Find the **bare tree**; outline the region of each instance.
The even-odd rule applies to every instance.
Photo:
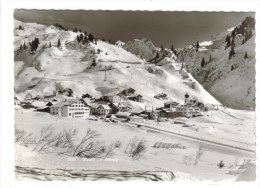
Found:
[[[24,130],[15,129],[15,143],[22,141],[25,137],[26,133]]]
[[[135,137],[132,138],[129,142],[125,150],[125,154],[126,153],[131,157],[133,158],[131,159],[137,159],[143,156],[146,150],[146,144],[145,146],[146,141],[142,138],[140,139],[135,136]]]
[[[78,155],[83,148],[87,149],[86,146],[85,146],[88,141],[97,137],[98,136],[100,135],[95,131],[90,129],[88,129],[85,135],[81,140],[81,141],[76,147],[74,151],[73,156],[78,156]],[[92,143],[91,145],[92,142],[90,142],[87,147],[92,147]]]
[[[45,142],[50,139],[53,133],[53,130],[52,125],[48,125],[50,126],[44,127],[42,128],[40,134],[40,136],[36,144],[36,145],[33,150],[34,151],[36,150],[38,146],[44,142]]]
[[[121,140],[117,139],[114,143],[114,147],[116,148],[120,148],[122,144]]]
[[[32,137],[32,133],[27,133],[26,131],[18,129],[16,129],[15,132],[15,143],[21,143],[23,145],[27,146],[29,144],[34,144],[35,142],[35,137]]]

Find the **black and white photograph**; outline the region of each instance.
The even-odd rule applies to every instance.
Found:
[[[257,20],[255,11],[228,11],[136,10],[85,9],[83,5],[81,9],[65,9],[13,8],[11,24],[13,28],[9,31],[12,35],[12,62],[0,62],[11,64],[14,71],[9,72],[13,80],[11,93],[13,116],[13,124],[2,126],[1,131],[6,126],[13,127],[13,167],[14,179],[18,181],[110,181],[162,181],[185,182],[256,182],[257,155],[256,90],[256,56]],[[9,80],[0,80],[6,84]],[[5,53],[3,48],[0,53]]]

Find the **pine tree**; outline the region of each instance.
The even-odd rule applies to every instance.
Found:
[[[88,37],[91,42],[93,42],[94,38],[95,37],[91,34],[89,34]]]
[[[204,67],[205,65],[205,61],[204,56],[201,62],[201,67]]]
[[[81,33],[79,37],[80,39],[80,41],[82,41],[84,37],[82,33]]]
[[[77,39],[78,43],[80,43],[80,39],[79,35],[77,35]]]
[[[171,51],[174,52],[175,50],[174,46],[172,44],[171,46]]]
[[[231,36],[227,35],[227,37],[226,41],[227,39],[225,49],[227,49],[230,45],[230,37]]]
[[[61,45],[60,39],[58,39],[58,43],[57,46],[60,47]]]
[[[163,45],[161,45],[161,51],[165,50],[164,49]]]
[[[233,65],[231,67],[231,71],[233,71],[235,69]]]
[[[27,49],[26,43],[24,42],[23,46],[23,50]]]
[[[20,52],[23,48],[22,43],[20,46]]]
[[[229,59],[231,59],[234,55],[235,53],[234,48],[235,47],[231,46],[231,49],[229,53]]]
[[[84,35],[87,36],[87,32],[85,30]]]
[[[87,43],[88,43],[88,39],[86,35],[85,34],[82,44],[83,42],[83,45]]]
[[[197,40],[196,47],[196,52],[198,52],[198,50],[200,46],[199,47],[199,42]]]
[[[159,57],[159,53],[157,51],[156,56],[155,58],[158,59]]]
[[[50,41],[49,46],[50,49],[52,46]]]
[[[246,53],[245,51],[244,59],[247,59],[248,57],[247,51]]]

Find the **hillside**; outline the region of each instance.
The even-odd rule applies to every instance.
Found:
[[[235,53],[225,65],[223,61],[228,58],[230,47],[225,50],[225,36],[229,31],[220,34],[211,41],[201,42],[197,53],[196,47],[192,45],[184,49],[171,49],[155,47],[150,39],[135,39],[125,43],[118,41],[114,44],[76,30],[68,30],[57,24],[49,26],[32,23],[22,23],[15,20],[14,27],[15,127],[15,175],[18,180],[32,179],[37,180],[129,180],[133,179],[183,181],[239,181],[254,181],[255,155],[256,146],[255,115],[254,110],[239,110],[231,109],[221,105],[225,96],[223,90],[231,97],[236,96],[233,103],[245,94],[241,92],[251,82],[250,78],[253,74],[253,53],[247,49],[248,57],[244,59],[244,50],[253,46],[254,36],[242,44],[239,34],[234,40],[235,46]],[[163,112],[171,112],[174,108],[170,107],[158,110],[167,101],[174,101],[179,103],[178,107],[187,111],[193,109],[190,105],[194,105],[198,113],[193,112],[192,116],[185,116],[176,110],[173,116],[162,116]],[[62,116],[65,110],[70,108],[68,104],[76,105],[72,112],[78,114],[86,113],[86,116]],[[245,85],[234,90],[236,79],[240,79],[240,84],[243,76]],[[127,108],[115,112],[111,106],[117,103]],[[65,98],[80,98],[84,100],[77,100],[81,105],[77,105],[74,100],[58,103]],[[113,103],[106,101],[106,105],[99,105],[107,99],[100,100],[101,96],[110,98],[112,93]],[[158,114],[158,118],[147,118],[150,111]],[[96,106],[108,114],[93,113]],[[135,158],[132,152],[134,147],[140,151],[139,156]],[[190,104],[184,104],[185,95],[191,99]],[[207,62],[201,68],[201,59],[204,55]],[[253,91],[245,98],[250,101]],[[231,84],[230,91],[226,88],[225,84]],[[211,55],[211,60],[208,64],[207,58]],[[81,107],[88,109],[88,115]],[[132,114],[123,119],[124,114]],[[57,112],[58,108],[62,111],[62,115]],[[61,104],[65,104],[63,108],[57,107]],[[130,90],[122,92],[123,88]],[[225,166],[220,166],[224,160]],[[119,97],[113,95],[123,94]],[[56,112],[51,111],[56,108]],[[210,90],[211,94],[206,89]]]
[[[122,88],[131,87],[143,96],[144,103],[134,104],[144,109],[144,105],[152,105],[158,107],[162,106],[164,101],[161,99],[155,99],[153,96],[159,93],[166,93],[169,97],[169,99],[180,103],[184,102],[184,95],[187,91],[192,98],[204,103],[219,104],[208,92],[201,87],[191,75],[184,70],[181,70],[181,64],[176,63],[174,54],[169,52],[167,56],[162,56],[160,52],[160,57],[156,64],[147,62],[134,54],[125,50],[127,43],[123,47],[99,40],[83,45],[77,41],[77,36],[80,32],[66,31],[54,26],[47,26],[31,23],[24,23],[24,30],[19,30],[18,26],[22,23],[16,20],[14,32],[15,36],[14,46],[15,50],[15,91],[17,96],[22,99],[39,96],[44,97],[51,96],[59,84],[64,88],[69,88],[73,90],[73,94],[79,97],[87,93],[95,97],[100,97],[102,93],[97,89],[101,87],[112,88]],[[40,43],[36,51],[32,53],[29,48],[23,50],[19,50],[20,45],[31,41],[36,37],[39,39]],[[59,38],[61,43],[60,47],[57,46]],[[105,72],[104,69],[110,69]]]
[[[246,22],[245,20],[242,24],[230,29],[215,36],[209,41],[199,42],[200,46],[197,53],[195,45],[191,45],[183,49],[179,52],[178,61],[183,62],[188,72],[190,72],[199,83],[216,98],[223,104],[230,107],[238,109],[255,109],[255,61],[256,63],[255,54],[255,38],[254,29],[249,30],[249,34],[251,31],[253,36],[247,37],[245,33],[248,31],[239,32],[237,28],[249,28],[254,26],[244,26]],[[227,45],[227,35],[234,44],[235,55],[229,58],[229,53],[232,47]],[[204,57],[205,63],[203,67],[201,63]],[[247,52],[247,58],[244,57]],[[246,36],[248,39],[245,41]]]

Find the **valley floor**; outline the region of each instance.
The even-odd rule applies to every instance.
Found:
[[[116,148],[113,155],[105,160],[87,160],[83,158],[61,155],[57,156],[54,152],[40,152],[32,151],[33,146],[25,146],[19,143],[15,144],[16,154],[15,160],[16,170],[16,177],[20,180],[30,179],[47,180],[67,180],[71,179],[88,180],[100,180],[104,179],[119,180],[140,179],[155,180],[194,181],[253,181],[255,178],[255,152],[238,149],[230,148],[219,145],[203,142],[201,140],[191,139],[148,129],[150,127],[171,131],[175,133],[180,133],[204,139],[249,149],[254,151],[255,143],[255,133],[254,112],[240,111],[225,109],[214,111],[208,116],[203,116],[189,119],[185,118],[180,118],[173,121],[162,122],[146,121],[143,127],[137,126],[130,123],[117,123],[79,119],[64,118],[51,115],[47,113],[18,108],[15,111],[15,129],[24,130],[38,137],[42,128],[51,125],[56,133],[65,129],[74,128],[78,129],[77,140],[79,142],[89,128],[95,130],[100,134],[99,139],[109,143],[119,140],[123,143],[120,148]],[[135,136],[146,139],[146,143],[147,149],[142,158],[134,160],[124,152],[129,140]],[[185,147],[181,148],[155,148],[154,145],[160,142],[165,143],[178,144]],[[193,165],[199,147],[202,147],[203,152],[197,165]],[[220,168],[217,165],[222,159],[226,167]],[[102,174],[104,171],[106,175]]]

